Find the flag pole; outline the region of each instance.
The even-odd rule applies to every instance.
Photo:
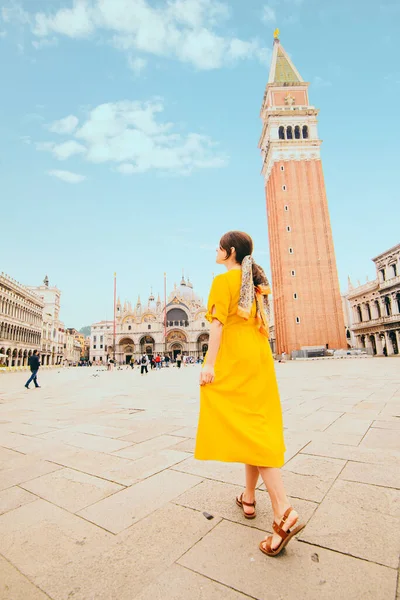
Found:
[[[116,272],[114,272],[114,310],[113,331],[113,355],[114,365],[115,363],[115,358],[116,338]]]
[[[166,294],[166,274],[164,271],[164,355],[166,355],[167,349],[167,341],[166,337],[167,333],[167,318],[166,307],[167,303]]]

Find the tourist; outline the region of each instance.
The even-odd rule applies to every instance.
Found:
[[[143,354],[141,360],[141,375],[143,375],[145,371],[147,375],[148,372],[149,357],[145,354]]]
[[[159,354],[157,354],[155,360],[157,370],[161,369],[161,358]]]
[[[180,370],[181,366],[182,358],[182,354],[178,353],[180,354],[177,354],[176,359],[177,366]]]
[[[166,354],[164,358],[165,364],[166,365],[164,366],[169,367],[170,357],[167,355]]]
[[[38,371],[40,367],[40,361],[38,355],[38,351],[34,349],[33,354],[33,355],[29,357],[28,362],[29,368],[30,366],[31,376],[28,380],[25,385],[26,388],[29,389],[29,384],[33,381],[36,388],[40,387],[37,381],[37,377]]]
[[[133,370],[134,368],[135,360],[133,356],[132,356],[130,360],[130,365]]]
[[[228,271],[214,278],[209,297],[207,319],[211,322],[209,346],[200,377],[200,412],[195,452],[195,459],[245,463],[245,490],[236,500],[246,519],[256,518],[255,491],[260,474],[269,494],[274,515],[273,529],[274,534],[265,538],[259,545],[261,551],[270,556],[276,556],[293,536],[303,529],[304,524],[299,524],[297,512],[292,508],[286,494],[279,469],[284,463],[284,444],[282,414],[272,355],[268,340],[269,329],[268,322],[270,286],[264,272],[252,259],[253,241],[245,232],[231,231],[222,236],[218,249],[216,262],[225,266]]]

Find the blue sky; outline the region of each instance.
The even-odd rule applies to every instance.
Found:
[[[117,271],[119,295],[135,303],[139,292],[143,302],[151,291],[163,293],[163,271],[167,272],[169,289],[185,269],[199,294],[206,299],[213,272],[221,269],[214,264],[215,248],[222,233],[230,229],[244,229],[254,237],[256,258],[270,274],[264,189],[258,143],[261,127],[259,112],[269,70],[274,28],[281,28],[281,41],[303,78],[310,83],[310,102],[320,109],[319,122],[323,161],[341,288],[346,290],[348,273],[355,282],[375,275],[370,258],[399,242],[399,187],[394,177],[399,167],[397,104],[400,92],[398,45],[400,8],[399,2],[288,0],[275,1],[159,0],[1,0],[0,5],[0,132],[1,255],[0,269],[26,285],[40,284],[45,275],[62,290],[62,318],[68,326],[78,327],[112,316],[113,271]]]

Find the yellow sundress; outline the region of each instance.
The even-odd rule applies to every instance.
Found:
[[[214,317],[223,324],[222,338],[215,365],[215,382],[200,387],[200,411],[195,451],[194,455],[196,459],[243,463],[257,466],[274,467],[283,467],[285,449],[281,406],[272,355],[268,339],[260,333],[255,316],[257,307],[254,301],[250,318],[246,320],[236,314],[240,296],[241,278],[241,270],[233,269],[214,278],[209,297],[207,319],[211,322]],[[212,316],[213,306],[215,310]]]

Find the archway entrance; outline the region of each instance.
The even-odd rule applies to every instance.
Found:
[[[155,350],[155,343],[154,339],[150,336],[145,336],[140,340],[141,352],[142,354],[146,354],[151,357],[154,354]]]
[[[395,331],[390,331],[389,334],[389,338],[392,346],[393,352],[395,355],[399,354],[399,350],[396,337]]]
[[[132,339],[128,337],[121,339],[118,345],[117,356],[118,354],[118,363],[129,364],[130,360],[134,353],[134,344]]]
[[[175,343],[171,345],[171,350],[174,361],[175,360],[178,354],[182,354],[183,349],[181,344]]]
[[[377,353],[376,342],[375,337],[376,336],[372,335],[370,337],[371,346],[372,344],[373,354],[376,355]]]
[[[205,355],[208,349],[209,338],[209,334],[208,333],[204,333],[199,336],[197,341],[197,345],[198,355],[201,357]]]

